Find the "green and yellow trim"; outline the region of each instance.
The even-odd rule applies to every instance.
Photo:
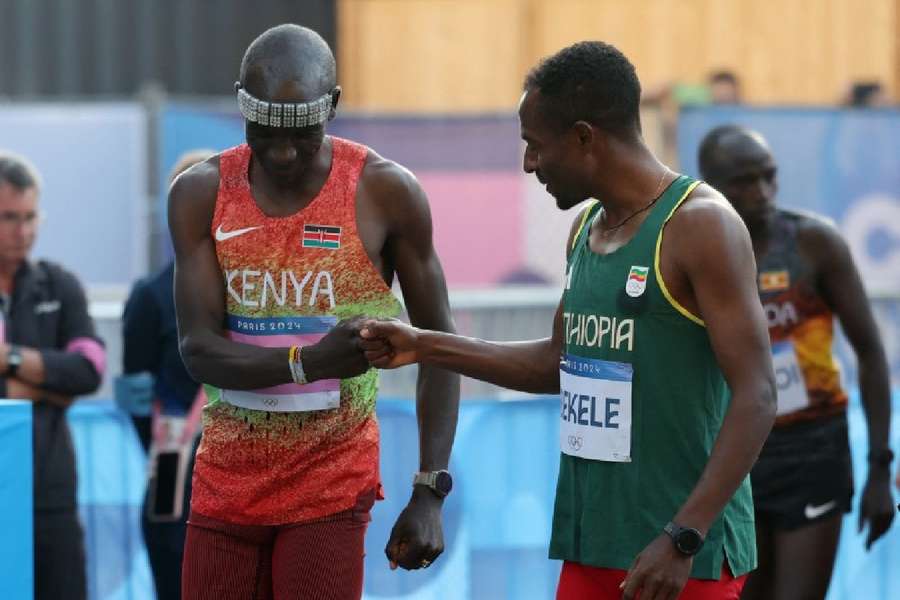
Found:
[[[687,189],[681,197],[675,204],[664,221],[657,238],[654,260],[654,267],[657,281],[662,294],[675,310],[691,321],[704,328],[706,323],[698,316],[692,313],[675,299],[668,290],[661,273],[660,266],[660,255],[661,247],[665,226],[679,207],[701,182],[696,180]]]
[[[582,215],[579,225],[571,244],[570,252],[575,249],[577,243],[584,229],[584,226],[589,216],[595,205],[600,202],[597,200],[591,200],[584,209]]]

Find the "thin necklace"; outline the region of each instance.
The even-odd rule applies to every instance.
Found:
[[[653,199],[648,204],[632,213],[614,226],[598,230],[600,235],[605,235],[620,228],[637,215],[651,208],[660,198],[665,177],[671,172],[668,167],[664,167],[664,169],[657,184]],[[597,222],[599,225],[599,218],[607,212],[604,210],[597,215]]]

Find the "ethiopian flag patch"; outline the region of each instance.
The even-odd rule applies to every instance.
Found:
[[[649,267],[635,266],[631,266],[625,286],[626,293],[631,297],[638,297],[642,295],[646,288],[647,279],[649,271]]]
[[[303,230],[302,247],[333,249],[339,249],[341,244],[341,234],[342,228],[338,226],[329,226],[305,224]]]

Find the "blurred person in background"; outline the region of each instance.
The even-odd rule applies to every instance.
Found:
[[[154,580],[158,600],[178,600],[181,596],[181,572],[188,510],[191,493],[190,476],[199,430],[199,410],[205,401],[201,386],[191,378],[184,365],[179,351],[173,287],[174,261],[170,262],[157,273],[136,283],[126,303],[123,319],[123,376],[116,386],[121,405],[143,408],[133,411],[141,415],[133,418],[144,449],[150,451],[149,480],[142,510],[142,529]],[[193,150],[181,156],[172,171],[170,183],[184,171],[216,154],[214,150]]]
[[[683,107],[714,105],[724,106],[742,104],[742,98],[739,78],[732,70],[720,69],[709,73],[704,82],[698,83],[667,81],[642,92],[641,101],[643,108],[650,118],[650,128],[652,132],[653,115],[658,118],[658,129],[661,134],[660,147],[655,149],[658,154],[669,162],[678,162],[677,148],[678,126],[681,111]]]
[[[882,108],[890,106],[891,103],[886,91],[881,83],[876,81],[861,81],[851,84],[842,105],[852,108]]]
[[[641,103],[658,104],[666,113],[672,113],[672,118],[677,118],[678,111],[682,106],[703,105],[734,105],[743,103],[740,82],[737,75],[732,70],[723,69],[710,72],[705,82],[699,84],[675,81],[668,81],[653,87],[642,94]]]
[[[710,103],[717,105],[740,104],[742,99],[739,81],[735,73],[729,70],[718,70],[710,74],[707,80],[707,86],[709,91]]]
[[[2,397],[33,401],[34,561],[35,598],[39,600],[83,600],[86,596],[85,558],[82,529],[77,515],[75,455],[65,412],[76,396],[90,394],[99,388],[105,368],[105,349],[95,331],[82,286],[74,275],[54,262],[30,259],[41,216],[39,207],[40,183],[37,171],[23,157],[0,151],[0,305],[5,326],[0,341],[0,372],[4,389]]]
[[[382,494],[379,472],[379,432],[375,414],[378,374],[361,355],[355,315],[394,316],[401,311],[390,285],[398,278],[410,319],[424,326],[452,332],[453,326],[442,268],[434,250],[428,200],[411,172],[358,143],[326,135],[326,125],[335,115],[340,95],[333,52],[317,33],[293,24],[269,29],[251,43],[243,58],[236,90],[248,142],[225,151],[178,177],[169,193],[169,225],[175,247],[175,294],[181,353],[191,375],[206,386],[203,433],[195,460],[191,506],[184,557],[183,594],[187,599],[300,598],[357,599],[363,592],[364,537],[373,504]],[[443,552],[442,505],[452,486],[448,466],[457,421],[459,376],[434,368],[420,369],[417,390],[419,471],[412,475],[412,495],[391,531],[386,550],[392,568],[425,569]]]
[[[566,283],[549,338],[520,342],[490,342],[411,327],[398,321],[367,321],[361,331],[368,358],[378,367],[393,368],[414,362],[446,368],[505,387],[535,393],[560,393],[560,464],[550,543],[550,558],[563,560],[556,599],[736,600],[756,558],[749,473],[774,419],[775,390],[764,317],[756,292],[751,243],[743,223],[725,199],[708,185],[668,170],[644,144],[639,117],[640,84],[631,62],[615,48],[602,42],[580,42],[542,61],[527,77],[519,107],[520,131],[526,146],[522,168],[545,185],[560,209],[569,210],[589,198],[597,198],[578,213],[568,237]]]
[[[889,529],[895,512],[889,483],[893,454],[889,447],[890,405],[889,372],[885,354],[862,282],[846,242],[831,221],[810,213],[792,211],[776,207],[777,165],[766,142],[759,133],[729,124],[709,131],[699,148],[699,166],[704,179],[724,194],[742,217],[750,233],[757,265],[759,293],[768,321],[778,388],[778,418],[751,474],[755,505],[759,567],[750,577],[742,597],[746,600],[789,600],[826,597],[845,512],[850,512],[853,487],[846,409],[847,398],[832,350],[834,319],[838,319],[858,360],[861,397],[866,416],[869,446],[867,478],[860,505],[859,530],[867,526],[866,550]]]

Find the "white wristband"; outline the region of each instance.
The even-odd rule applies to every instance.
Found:
[[[289,365],[293,381],[298,385],[306,385],[308,382],[302,363],[302,349],[298,348],[296,355],[296,360],[289,360]]]

